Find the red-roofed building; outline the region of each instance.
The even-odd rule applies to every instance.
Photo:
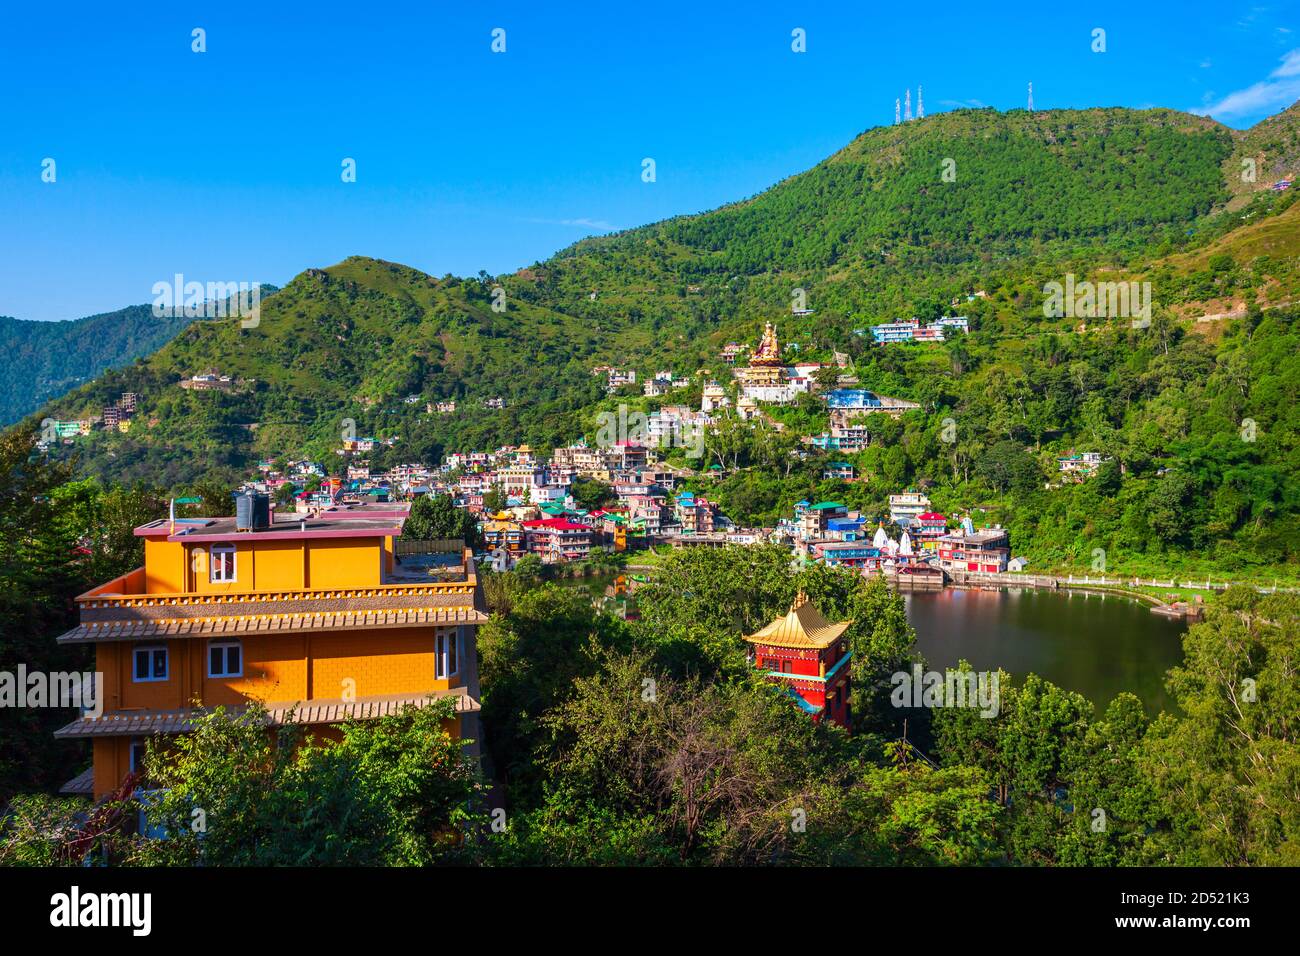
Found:
[[[585,559],[590,552],[593,536],[593,528],[565,518],[552,518],[528,521],[523,523],[526,539],[526,547],[529,552],[541,556],[544,561],[553,562]]]
[[[932,512],[926,512],[917,516],[916,521],[917,531],[916,536],[922,549],[932,551],[938,551],[938,540],[947,533],[946,516],[940,513]]]

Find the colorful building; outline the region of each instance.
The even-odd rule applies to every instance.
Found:
[[[874,571],[881,567],[887,556],[882,549],[875,547],[871,541],[828,541],[815,543],[810,547],[814,556],[829,566],[839,566]]]
[[[102,716],[81,716],[56,732],[55,737],[92,741],[93,767],[66,788],[101,798],[119,789],[128,774],[138,769],[148,739],[188,732],[197,718],[218,705],[239,709],[256,700],[264,704],[271,727],[293,718],[323,737],[338,735],[332,726],[346,720],[374,718],[443,698],[453,699],[456,715],[447,726],[453,735],[477,739],[478,683],[475,642],[476,626],[487,618],[470,553],[444,554],[437,582],[411,559],[395,560],[394,545],[407,513],[396,506],[368,504],[328,510],[308,518],[252,512],[256,516],[153,521],[134,530],[144,543],[145,565],[78,596],[80,625],[58,638],[60,644],[93,646],[103,681]]]
[[[1107,460],[1101,453],[1093,452],[1084,452],[1057,459],[1059,471],[1063,474],[1087,477],[1096,473],[1103,462]]]
[[[546,562],[560,562],[585,559],[590,551],[594,535],[592,527],[562,517],[557,517],[523,522],[527,550],[542,557]]]
[[[683,492],[674,501],[674,514],[683,534],[711,534],[714,530],[714,506],[707,498],[695,496],[692,492]]]
[[[924,342],[944,342],[946,334],[957,332],[964,334],[969,331],[969,324],[966,317],[954,316],[941,318],[932,323],[922,325],[918,318],[883,324],[872,327],[871,331],[876,343],[920,341]]]
[[[841,503],[832,501],[803,506],[803,502],[795,506],[797,536],[800,540],[809,541],[825,536],[828,530],[830,520],[849,517],[846,506]]]
[[[521,524],[513,520],[509,512],[500,512],[481,523],[481,532],[485,551],[492,553],[500,549],[504,551],[512,558],[520,557],[525,552],[525,533]]]
[[[963,571],[997,573],[1006,571],[1010,555],[1008,532],[999,528],[977,530],[965,530],[938,538],[938,551],[942,568],[946,571]]]
[[[916,530],[920,548],[924,551],[935,552],[938,548],[938,540],[947,533],[947,520],[944,514],[933,512],[926,512],[917,516],[913,524]]]
[[[847,729],[851,726],[849,649],[844,634],[852,622],[830,623],[809,601],[807,595],[800,591],[787,614],[744,639],[752,645],[751,660],[773,682],[783,686],[803,710],[813,715],[814,720],[827,719]]]

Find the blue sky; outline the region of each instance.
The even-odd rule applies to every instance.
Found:
[[[869,127],[892,122],[894,99],[922,84],[927,115],[966,105],[1020,108],[1032,79],[1036,107],[1161,106],[1208,112],[1240,129],[1300,99],[1300,3],[1182,2],[1147,11],[1141,3],[993,4],[983,13],[959,4],[718,3],[333,3],[322,0],[291,14],[274,4],[4,5],[0,28],[0,316],[62,320],[151,300],[152,285],[182,272],[187,280],[285,283],[301,270],[360,254],[400,261],[436,275],[508,271],[537,261],[583,236],[701,210],[747,196],[814,164]],[[357,182],[340,181],[344,157],[357,161]],[[807,53],[791,52],[793,29],[806,30]],[[506,53],[491,52],[492,29],[505,29]],[[206,53],[191,52],[194,28],[206,30]],[[656,161],[657,182],[641,182],[641,162]],[[1093,29],[1106,30],[1106,53],[1092,53]],[[55,159],[56,182],[42,182],[44,159]]]

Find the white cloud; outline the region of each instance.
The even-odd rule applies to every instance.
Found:
[[[1300,48],[1289,52],[1282,59],[1282,65],[1275,70],[1271,75],[1275,77],[1286,77],[1300,75]]]
[[[601,230],[612,230],[614,227],[608,222],[604,220],[585,218],[576,218],[578,219],[559,220],[561,225],[571,226]]]
[[[581,217],[570,219],[548,219],[536,218],[525,220],[531,223],[547,225],[557,225],[599,231],[612,231],[616,227],[604,220]]]
[[[1256,83],[1244,89],[1232,92],[1215,102],[1189,111],[1199,115],[1212,115],[1218,118],[1246,116],[1263,112],[1267,113],[1289,106],[1300,98],[1300,48],[1289,52],[1281,58],[1281,65],[1272,71],[1267,79]]]

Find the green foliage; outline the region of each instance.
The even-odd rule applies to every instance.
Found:
[[[1137,769],[1158,792],[1161,825],[1151,836],[1144,860],[1155,863],[1216,866],[1249,865],[1296,866],[1300,861],[1300,802],[1295,799],[1296,780],[1300,779],[1300,683],[1295,676],[1300,653],[1300,600],[1293,594],[1260,595],[1244,588],[1227,591],[1210,607],[1205,621],[1190,628],[1184,642],[1186,661],[1170,673],[1169,688],[1185,717],[1162,715],[1146,733]]]
[[[20,794],[14,796],[0,816],[0,866],[23,866],[48,867],[60,865],[67,861],[62,852],[66,841],[78,832],[89,807],[85,800],[56,798],[40,794]]]
[[[0,376],[0,426],[10,425],[54,398],[111,368],[121,367],[153,352],[194,320],[183,316],[155,316],[150,305],[138,305],[73,321],[23,321],[0,316],[0,354],[4,372]]]
[[[613,618],[597,615],[588,599],[576,591],[549,584],[511,596],[507,609],[493,608],[498,611],[478,631],[481,679],[484,687],[482,718],[499,779],[509,786],[512,804],[533,806],[539,798],[541,777],[534,757],[545,736],[541,722],[544,712],[566,700],[576,678],[590,676],[597,670],[599,648],[615,644],[618,624]]]
[[[464,742],[449,736],[444,724],[454,716],[450,701],[441,701],[424,708],[406,708],[398,715],[343,725],[342,739],[336,742],[308,737],[301,726],[291,724],[269,734],[264,712],[255,706],[234,714],[221,708],[200,719],[194,731],[174,738],[163,748],[151,743],[145,762],[148,785],[162,791],[143,803],[151,825],[161,831],[161,838],[137,840],[130,847],[128,861],[148,865],[286,866],[425,865],[456,852],[467,803],[476,791],[475,773],[462,750]]]
[[[427,540],[449,538],[463,539],[471,546],[475,545],[478,539],[477,523],[472,515],[465,509],[456,507],[451,497],[447,495],[420,495],[413,501],[403,527],[402,538],[409,540]]]
[[[16,675],[21,665],[29,672],[93,671],[93,657],[83,648],[58,645],[53,639],[76,624],[75,596],[140,565],[143,545],[132,533],[134,526],[161,515],[159,497],[145,490],[105,489],[90,481],[72,482],[68,465],[51,461],[36,451],[34,433],[15,428],[0,435],[0,671]],[[0,709],[0,806],[18,790],[54,790],[83,767],[89,751],[84,745],[55,742],[51,733],[76,715],[73,710],[4,707]]]

